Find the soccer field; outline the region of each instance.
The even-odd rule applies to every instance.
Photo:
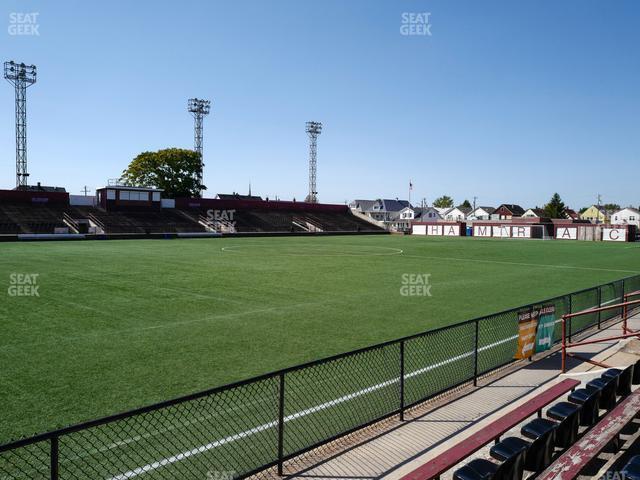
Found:
[[[8,289],[14,274],[37,274],[38,296],[11,296],[6,288],[0,307],[2,334],[0,338],[0,406],[0,442],[140,406],[266,372],[603,283],[640,272],[640,249],[634,244],[381,236],[341,236],[337,237],[303,237],[24,243],[0,243],[0,276]],[[430,274],[431,296],[402,296],[404,274]]]

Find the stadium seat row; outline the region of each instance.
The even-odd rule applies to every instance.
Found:
[[[509,437],[496,442],[490,449],[490,456],[498,462],[480,458],[473,460],[453,473],[454,480],[522,480],[525,470],[538,473],[542,471],[551,464],[556,447],[565,450],[578,440],[580,425],[590,428],[598,422],[600,409],[609,411],[615,407],[618,395],[623,398],[631,393],[633,384],[640,384],[640,361],[624,369],[609,369],[599,377],[587,383],[585,388],[577,389],[568,396],[568,402],[562,401],[548,408],[546,413],[548,418],[537,418],[524,425],[520,432],[523,437]],[[637,477],[628,476],[627,479],[640,480],[640,455],[631,468],[635,468],[638,473]]]

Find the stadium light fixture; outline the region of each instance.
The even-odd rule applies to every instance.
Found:
[[[27,186],[29,174],[27,167],[27,128],[26,105],[26,89],[37,81],[37,70],[35,65],[26,65],[23,63],[18,64],[13,61],[8,61],[4,63],[4,78],[15,87],[15,118],[16,123],[15,127],[16,137],[16,187]]]

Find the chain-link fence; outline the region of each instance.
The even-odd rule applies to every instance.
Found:
[[[0,480],[82,480],[89,479],[126,480],[140,477],[145,479],[226,480],[246,477],[269,467],[281,468],[286,460],[348,433],[396,414],[402,415],[406,408],[468,382],[475,382],[479,376],[512,362],[518,349],[519,317],[523,311],[552,311],[554,319],[550,334],[553,344],[561,340],[561,317],[565,314],[622,302],[626,295],[640,290],[640,275],[480,318],[318,361],[107,418],[75,426],[0,446]],[[579,316],[567,323],[569,335],[576,334],[621,314],[619,309]]]

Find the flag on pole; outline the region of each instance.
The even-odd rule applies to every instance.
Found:
[[[413,188],[413,186],[411,181],[410,179],[409,186],[409,190],[412,190]]]

